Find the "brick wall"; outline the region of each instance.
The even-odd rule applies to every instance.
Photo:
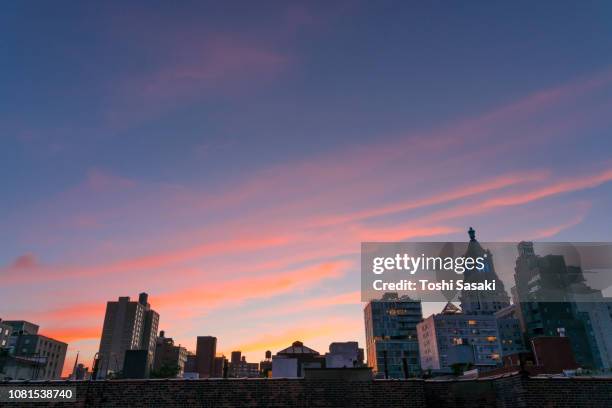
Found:
[[[612,379],[574,378],[544,379],[526,378],[516,375],[492,379],[450,381],[394,380],[354,381],[334,380],[276,379],[178,380],[133,380],[74,382],[18,383],[22,386],[77,386],[77,403],[27,405],[23,403],[13,406],[63,406],[75,408],[88,407],[210,407],[379,407],[501,407],[531,407],[536,408],[559,407],[612,407]],[[8,383],[0,383],[0,387],[7,387]]]

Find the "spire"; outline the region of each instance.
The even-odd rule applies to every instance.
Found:
[[[470,241],[476,241],[475,235],[476,237],[476,232],[471,226],[468,231],[468,234],[470,238]]]

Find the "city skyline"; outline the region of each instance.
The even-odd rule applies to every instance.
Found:
[[[589,287],[580,267],[566,261],[581,258],[577,253],[537,255],[532,242],[523,241],[517,244],[516,273],[514,277],[516,284],[512,289],[514,304],[510,305],[503,284],[496,293],[483,292],[475,298],[469,289],[459,296],[460,308],[448,301],[441,313],[425,316],[422,312],[422,302],[431,306],[435,303],[387,292],[369,301],[364,309],[366,344],[369,366],[379,376],[384,365],[384,377],[402,378],[412,375],[430,375],[420,369],[419,358],[439,373],[451,371],[446,354],[437,356],[449,347],[461,347],[447,355],[453,361],[470,361],[478,367],[500,366],[501,360],[508,353],[511,361],[524,351],[523,338],[542,337],[534,348],[553,346],[554,338],[569,338],[571,342],[557,342],[554,347],[570,347],[573,358],[563,363],[574,368],[574,358],[583,367],[607,370],[612,361],[609,357],[610,306],[600,291]],[[123,373],[128,378],[144,378],[153,368],[164,371],[163,364],[156,362],[160,344],[167,344],[168,350],[167,369],[176,361],[179,372],[183,370],[179,358],[195,358],[188,375],[199,374],[200,378],[221,378],[227,375],[222,363],[228,361],[224,353],[216,353],[217,338],[213,336],[198,336],[195,355],[166,337],[163,330],[157,335],[159,316],[150,306],[147,293],[140,293],[136,302],[120,296],[117,301],[108,301],[99,351],[93,364],[95,378],[105,378]],[[37,324],[21,321],[4,321],[0,319],[0,340],[10,334],[9,347],[17,356],[37,354],[18,345],[30,343],[29,335],[39,338]],[[492,252],[477,241],[475,229],[469,227],[465,256],[488,254],[489,263],[479,271],[482,275],[467,279],[498,279]],[[358,360],[358,341],[330,342],[330,353],[334,344],[346,344],[348,348],[324,363],[318,353],[307,347],[315,364],[340,364],[338,360],[354,362]],[[291,362],[284,362],[274,369],[274,356],[272,360],[272,377],[294,376]],[[258,363],[247,364],[243,355],[244,376],[259,376]],[[235,368],[242,352],[232,350],[230,367]],[[562,300],[544,295],[559,288],[563,290]],[[63,365],[67,344],[59,342],[64,346],[61,365],[53,364],[58,376]],[[541,313],[551,312],[551,319],[543,327]],[[559,369],[544,363],[538,369]],[[431,337],[437,338],[438,346],[431,347]],[[301,348],[304,344],[298,340],[291,346]],[[602,260],[600,256],[591,252],[588,257]],[[268,362],[271,351],[267,350],[264,356]],[[55,345],[57,340],[41,336]],[[279,358],[290,358],[279,351]],[[58,358],[56,354],[52,346],[52,358]],[[554,247],[551,252],[558,253],[560,248]],[[589,259],[584,258],[585,265],[589,265]],[[505,361],[503,370],[509,370]],[[30,347],[37,347],[35,341]]]
[[[334,341],[356,340],[364,346],[363,305],[359,298],[359,248],[361,241],[465,241],[465,229],[472,224],[483,241],[546,240],[569,241],[612,241],[609,209],[612,203],[611,119],[612,97],[612,29],[605,18],[612,6],[603,2],[580,7],[569,2],[526,7],[487,4],[437,5],[342,3],[270,3],[266,7],[247,3],[239,14],[226,5],[160,5],[156,10],[139,5],[33,4],[3,4],[0,31],[8,40],[1,78],[6,93],[0,113],[2,195],[0,201],[0,296],[3,300],[0,318],[34,321],[44,335],[70,343],[63,374],[71,371],[76,353],[89,366],[99,345],[106,301],[145,291],[161,317],[159,327],[178,343],[194,351],[196,336],[216,336],[223,354],[240,349],[250,362],[262,360],[265,350],[278,351],[297,339],[321,351]],[[440,312],[441,306],[423,303],[423,316]]]

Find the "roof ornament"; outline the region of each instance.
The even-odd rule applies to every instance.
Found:
[[[476,241],[475,235],[476,237],[476,232],[471,226],[468,231],[468,234],[470,238],[470,241]]]

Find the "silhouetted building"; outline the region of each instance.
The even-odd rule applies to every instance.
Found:
[[[294,341],[291,346],[280,351],[272,357],[272,377],[279,378],[291,378],[304,377],[304,370],[307,368],[325,368],[325,358],[316,351],[306,346],[301,341]]]
[[[67,349],[67,344],[44,335],[38,334],[39,326],[27,321],[5,321],[2,324],[3,339],[7,342],[3,348],[8,351],[8,356],[3,368],[5,376],[16,379],[60,379]]]
[[[226,365],[227,359],[224,355],[220,355],[222,356],[216,356],[214,359],[213,375],[211,376],[214,378],[223,378],[224,376],[224,369]]]
[[[261,361],[260,362],[259,366],[260,370],[260,375],[263,377],[267,377],[265,378],[271,377],[272,371],[272,360],[271,362],[272,355],[271,351],[267,350],[265,353],[265,359]]]
[[[325,363],[326,368],[345,368],[360,367],[364,366],[364,350],[358,347],[358,342],[352,341],[347,342],[334,342],[329,345],[329,352],[325,354],[326,365]]]
[[[232,351],[231,354],[230,364],[235,364],[237,365],[241,360],[241,351]]]
[[[150,373],[150,368],[148,351],[143,349],[144,350],[126,350],[122,371],[122,378],[133,379],[141,379],[148,378]]]
[[[188,351],[187,350],[187,354],[184,369],[183,377],[186,378],[199,378],[199,374],[197,370],[197,360],[196,355]]]
[[[89,373],[89,368],[84,366],[84,364],[80,363],[76,365],[75,366],[70,378],[73,380],[89,380],[91,375],[90,371]]]
[[[157,371],[162,369],[165,367],[178,367],[177,377],[183,377],[185,369],[185,365],[187,358],[187,351],[184,347],[174,345],[173,339],[165,337],[165,332],[161,331],[157,340],[154,360],[153,369]]]
[[[232,351],[231,356],[231,360],[229,366],[229,376],[234,377],[241,378],[258,377],[260,376],[258,363],[248,363],[245,357],[241,355],[241,351]]]
[[[589,319],[587,313],[580,314],[575,302],[573,302],[567,290],[567,285],[574,277],[569,277],[569,272],[562,255],[553,255],[539,256],[534,253],[533,242],[521,242],[518,246],[519,255],[516,261],[515,272],[516,291],[520,301],[519,305],[523,318],[527,338],[531,341],[538,337],[548,337],[553,336],[568,337],[576,362],[583,367],[592,368],[597,366],[594,356],[598,354],[593,337],[589,335],[585,321]]]
[[[247,362],[245,356],[241,356],[241,360],[236,364],[230,364],[230,371],[233,377],[242,378],[252,378],[259,377],[259,363],[251,363]]]
[[[457,307],[449,302],[440,314],[433,315],[425,319],[417,325],[421,366],[422,370],[431,370],[438,373],[451,373],[453,365],[469,365],[479,368],[491,368],[501,365],[501,349],[496,318],[492,315],[484,314],[469,315],[464,313]]]
[[[130,297],[119,297],[118,301],[109,301],[107,304],[99,351],[99,364],[97,378],[105,378],[109,372],[120,372],[127,350],[146,350],[148,369],[153,365],[159,319],[159,314],[152,310],[148,302],[148,297],[147,293],[140,293],[138,302],[130,301]]]
[[[208,378],[212,377],[214,370],[214,361],[216,354],[216,347],[217,341],[216,337],[208,336],[197,336],[196,355],[196,368],[200,378]]]
[[[417,337],[416,325],[422,320],[422,310],[420,300],[414,300],[406,296],[398,297],[398,293],[385,293],[381,300],[371,300],[364,309],[366,336],[367,362],[378,376],[383,376],[387,378],[403,378],[420,374],[419,347]]]

